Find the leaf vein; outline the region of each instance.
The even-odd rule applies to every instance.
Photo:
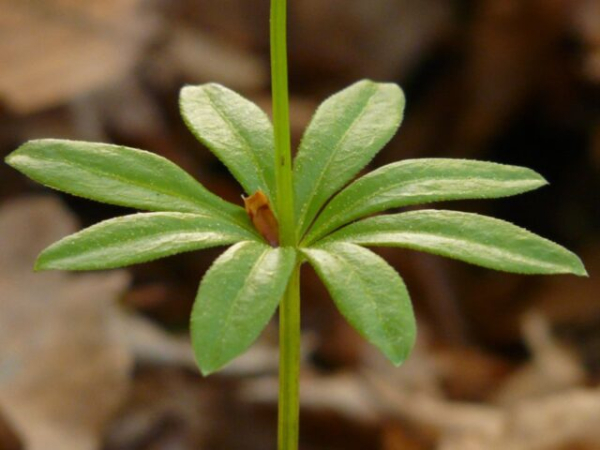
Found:
[[[373,86],[370,93],[358,115],[353,119],[348,127],[338,141],[331,152],[323,167],[323,169],[319,175],[314,187],[310,193],[308,198],[303,205],[300,214],[300,229],[305,228],[305,222],[307,210],[315,197],[320,190],[320,186],[329,166],[335,158],[336,154],[341,146],[345,141],[357,122],[366,114],[367,108],[370,103],[377,93],[377,87]]]

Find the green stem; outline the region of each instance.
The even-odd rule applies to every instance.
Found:
[[[282,246],[297,246],[296,228],[294,214],[294,198],[290,132],[286,29],[287,25],[286,0],[271,0],[271,59],[273,114],[275,141],[276,207],[278,213],[280,241]],[[300,355],[300,268],[298,264],[293,273],[279,309],[280,323],[280,354],[278,444],[279,450],[298,450],[299,416],[299,377]]]
[[[279,406],[278,431],[278,450],[298,450],[299,424],[299,379],[300,357],[300,271],[299,264],[294,270],[284,298],[280,307],[280,345]]]
[[[271,0],[271,64],[274,130],[275,138],[275,153],[276,199],[280,231],[281,246],[296,246],[294,215],[294,196],[292,178],[291,146],[290,131],[288,81],[287,58],[286,15],[286,0]]]

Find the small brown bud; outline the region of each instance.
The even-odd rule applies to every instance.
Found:
[[[252,195],[248,197],[243,197],[245,208],[251,220],[255,227],[271,246],[275,247],[279,247],[279,239],[278,222],[271,208],[270,203],[266,195],[260,189]]]

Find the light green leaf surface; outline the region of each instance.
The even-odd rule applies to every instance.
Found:
[[[218,370],[244,351],[255,341],[274,313],[285,290],[296,261],[295,249],[289,248],[273,248],[264,244],[255,242],[243,242],[233,246],[217,259],[202,280],[192,313],[191,324],[192,341],[197,360],[203,374],[207,375]]]
[[[304,135],[294,166],[295,204],[299,235],[302,236],[324,203],[338,190],[354,177],[394,135],[402,120],[405,100],[402,91],[397,85],[380,83],[364,80],[355,84],[326,100],[318,109]]]
[[[489,268],[503,271],[527,274],[546,274],[569,273],[583,276],[587,274],[583,265],[577,255],[550,241],[505,221],[470,213],[448,211],[424,210],[370,218],[354,223],[330,235],[324,242],[344,241],[363,245],[403,247],[433,253]]]
[[[317,218],[306,239],[307,243],[317,240],[334,230],[357,219],[392,208],[425,203],[450,200],[496,198],[518,194],[535,189],[547,184],[545,179],[530,169],[487,162],[453,159],[416,159],[402,161],[384,166],[358,179],[333,198]]]
[[[274,202],[274,140],[272,124],[267,116],[258,106],[234,92],[220,85],[212,83],[199,86],[188,86],[183,88],[180,95],[180,109],[184,120],[192,133],[220,159],[242,186],[249,196],[260,189]]]
[[[395,270],[381,258],[369,250],[353,244],[343,242],[327,244],[314,248],[302,249],[304,253],[327,287],[338,308],[348,321],[362,336],[381,350],[397,366],[405,360],[414,344],[416,335],[416,325],[408,292],[402,280]]]
[[[46,139],[31,141],[23,145],[6,158],[7,163],[34,180],[54,189],[97,201],[144,210],[161,211],[195,212],[230,218],[238,223],[250,226],[249,222],[243,209],[225,201],[210,192],[183,170],[168,160],[150,152],[114,145],[64,140]]]
[[[36,264],[36,270],[58,269],[63,270],[87,270],[110,269],[148,261],[179,253],[238,242],[244,240],[260,240],[261,238],[240,227],[226,221],[217,219],[211,216],[181,213],[145,213],[131,215],[105,221],[63,239],[44,250],[39,257]]]

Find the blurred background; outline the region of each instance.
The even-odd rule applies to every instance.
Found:
[[[293,140],[297,143],[316,106],[328,96],[360,78],[399,82],[407,94],[406,119],[397,137],[373,160],[372,168],[401,159],[436,156],[479,159],[527,166],[543,174],[552,185],[520,197],[482,202],[456,202],[436,206],[488,214],[509,220],[560,243],[581,254],[591,276],[587,280],[571,276],[527,277],[498,273],[427,255],[395,249],[379,251],[403,274],[413,298],[419,321],[419,342],[409,362],[396,370],[342,320],[312,270],[303,270],[302,450],[491,450],[600,450],[600,178],[600,0],[290,0],[289,35]],[[187,337],[187,321],[199,280],[221,249],[186,254],[123,270],[100,273],[31,273],[35,256],[44,246],[77,229],[129,211],[51,192],[0,163],[0,450],[167,450],[276,449],[277,323],[272,323],[252,349],[223,372],[203,380],[196,371]],[[189,134],[179,117],[177,94],[184,83],[221,82],[270,110],[267,0],[0,0],[0,156],[4,156],[28,139],[50,137],[112,142],[153,151],[178,163],[211,190],[237,204],[242,191],[220,163]]]

